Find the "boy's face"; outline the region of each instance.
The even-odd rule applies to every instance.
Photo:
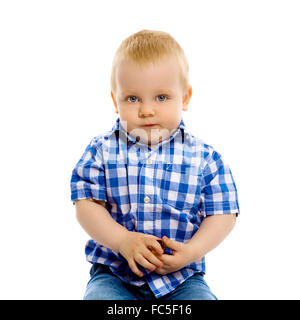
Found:
[[[177,61],[172,57],[168,57],[155,64],[139,66],[134,62],[130,60],[122,60],[118,65],[116,69],[116,91],[111,93],[115,108],[116,113],[120,113],[120,120],[123,127],[129,134],[138,140],[151,146],[156,144],[166,139],[178,128],[181,118],[181,111],[187,111],[189,101],[192,94],[192,88],[190,87],[185,91],[183,90]],[[154,126],[145,126],[150,124]]]

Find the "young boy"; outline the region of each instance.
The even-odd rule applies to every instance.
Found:
[[[157,299],[165,300],[202,299],[217,299],[204,280],[205,268],[205,255],[219,244],[230,232],[234,226],[239,209],[236,187],[229,167],[214,148],[195,137],[187,129],[180,114],[187,109],[193,91],[188,81],[188,65],[182,47],[166,32],[143,30],[124,40],[117,51],[114,59],[111,78],[111,94],[115,110],[119,117],[111,130],[92,139],[72,172],[71,185],[71,199],[76,206],[76,213],[78,221],[91,238],[86,245],[86,258],[92,265],[84,299],[118,300]]]

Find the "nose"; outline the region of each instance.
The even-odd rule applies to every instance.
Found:
[[[139,110],[139,117],[140,117],[154,116],[155,113],[153,109],[150,104],[144,105],[145,104],[141,104]]]

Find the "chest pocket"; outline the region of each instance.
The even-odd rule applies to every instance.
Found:
[[[169,205],[178,209],[190,209],[193,207],[199,206],[200,202],[200,174],[197,166],[185,163],[181,164],[161,164],[162,174],[161,186],[160,191],[161,198],[164,203]]]

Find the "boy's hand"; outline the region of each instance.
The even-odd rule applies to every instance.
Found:
[[[158,241],[160,238],[154,236],[141,233],[128,231],[122,239],[122,241],[119,247],[119,252],[127,261],[131,270],[137,275],[141,277],[144,275],[138,268],[136,263],[153,272],[158,267],[162,267],[163,263],[158,258],[163,254],[163,250],[161,246]],[[151,251],[151,249],[156,251],[154,255]]]
[[[165,275],[178,270],[193,262],[189,260],[191,256],[190,247],[185,244],[184,243],[172,240],[165,236],[161,239],[167,248],[168,247],[173,250],[172,251],[172,255],[166,254],[161,255],[159,258],[163,263],[163,266],[156,269],[155,272],[162,275]]]

